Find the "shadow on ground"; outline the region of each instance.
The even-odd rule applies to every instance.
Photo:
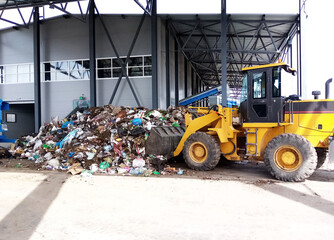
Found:
[[[3,240],[12,239],[29,240],[32,235],[48,209],[57,196],[62,186],[65,182],[69,175],[64,174],[50,173],[51,174],[45,173],[45,179],[24,199],[8,214],[0,221],[0,239]]]
[[[268,191],[275,194],[297,202],[307,206],[323,212],[330,215],[334,216],[334,202],[325,199],[314,191],[308,186],[304,183],[302,183],[305,188],[310,194],[307,194],[287,187],[276,183],[270,184],[263,184],[259,183],[254,185],[266,191]],[[295,183],[290,183],[293,184]]]

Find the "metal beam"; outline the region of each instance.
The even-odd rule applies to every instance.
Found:
[[[95,6],[95,10],[96,10],[101,22],[102,26],[104,30],[107,35],[108,39],[120,65],[121,65],[122,73],[119,78],[117,82],[111,97],[109,101],[109,104],[111,104],[115,96],[119,86],[121,80],[123,76],[125,77],[133,94],[133,95],[138,106],[141,106],[138,98],[135,92],[131,82],[127,74],[126,69],[126,65],[128,61],[136,41],[145,18],[146,13],[144,13],[138,27],[133,40],[132,42],[126,59],[124,63],[119,54],[114,43],[113,42],[111,36],[105,23],[97,8]]]
[[[227,42],[226,44],[227,38],[227,24],[226,5],[226,0],[221,0],[221,45],[222,43],[221,50],[221,74],[222,94],[222,106],[227,106]]]
[[[95,37],[95,0],[90,0],[89,11],[89,45],[90,65],[90,107],[96,107],[97,103],[96,100],[96,58]]]
[[[145,11],[143,12],[145,12],[149,15],[151,16],[151,12],[150,9],[149,4],[148,4],[146,8],[138,1],[140,0],[134,0],[141,9]],[[149,2],[148,0],[147,3],[149,3]]]
[[[53,1],[47,0],[10,0],[12,1],[7,0],[6,1],[4,4],[0,4],[0,10],[7,9],[15,9],[29,7],[41,7],[45,5],[63,3],[78,1],[79,0],[51,0]]]
[[[206,34],[207,37],[212,38],[220,37],[221,35],[217,33],[218,34]],[[250,35],[242,34],[243,35],[238,35],[239,38],[252,38],[253,36],[254,35]],[[272,35],[272,38],[280,38],[284,38],[286,36],[282,35]],[[182,37],[186,37],[190,36],[189,34],[181,33],[179,33],[178,36]],[[228,39],[229,38],[233,37],[234,38],[238,36],[235,34],[227,34]],[[192,37],[201,37],[204,35],[202,34],[192,34]],[[268,39],[266,38],[271,38],[270,36],[261,36],[262,37],[260,38]],[[257,36],[255,37],[261,37],[259,36]]]
[[[176,40],[175,39],[175,44],[174,42],[175,48],[175,54],[174,58],[175,64],[174,62],[175,66],[175,105],[178,105],[179,101],[179,73],[178,75],[179,67],[179,63],[178,58],[179,60],[178,44]]]
[[[165,26],[166,27],[165,34],[166,55],[166,107],[168,108],[170,105],[170,33],[168,25],[168,21],[167,19]]]
[[[152,6],[151,13],[151,37],[152,57],[152,107],[154,108],[158,108],[158,63],[157,36],[157,0],[152,0],[151,2]]]
[[[180,49],[182,53],[189,62],[196,75],[200,78],[202,77],[199,75],[195,66],[193,66],[192,62],[185,52],[182,49],[182,45],[183,45],[180,38],[177,37],[177,32],[175,28],[171,22],[170,23],[168,26],[169,26],[171,30],[171,32],[174,38],[175,39],[179,49]]]
[[[188,62],[186,58],[184,56],[184,72],[185,88],[185,93],[184,97],[186,98],[188,95],[187,90],[188,92]]]
[[[35,6],[34,11],[33,33],[33,39],[34,71],[34,106],[35,128],[35,132],[38,133],[41,125],[41,92],[40,71],[40,31],[39,12],[39,8]]]
[[[194,71],[195,70],[191,69],[191,95],[194,95]]]
[[[200,22],[199,25],[199,30],[203,35],[205,43],[207,46],[209,50],[211,48],[209,42],[208,37],[206,35],[205,30],[204,32],[203,27]],[[215,62],[216,59],[214,54],[211,50],[210,52],[210,56],[213,61],[214,67],[216,68],[214,68],[217,80],[218,82],[219,80],[219,75],[217,66]],[[197,16],[198,20],[200,19]]]

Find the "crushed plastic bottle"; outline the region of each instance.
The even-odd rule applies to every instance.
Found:
[[[179,175],[183,175],[183,171],[184,172],[180,167],[177,173]]]

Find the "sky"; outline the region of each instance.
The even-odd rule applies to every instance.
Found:
[[[334,32],[332,26],[334,22],[333,14],[334,4],[334,0],[300,0],[305,6],[302,11],[301,19],[302,45],[302,99],[313,99],[311,92],[314,90],[320,90],[323,94],[319,97],[324,99],[324,87],[327,79],[334,77],[334,50],[333,46]],[[243,13],[266,14],[293,14],[299,12],[299,0],[226,0],[227,2],[227,13]],[[221,0],[157,0],[157,12],[162,14],[167,13],[180,13],[187,14],[206,13],[219,14],[221,10]],[[95,0],[100,13],[143,13],[140,7],[132,0]],[[5,11],[3,17],[9,19],[17,17],[17,12]],[[60,14],[60,11],[45,8],[45,13],[49,16]],[[73,3],[70,11],[78,11],[78,5]],[[334,98],[334,83],[332,83],[331,99]],[[23,15],[29,16],[30,10],[23,10]],[[0,28],[6,26],[5,22],[0,21]],[[144,5],[147,0],[140,0]]]

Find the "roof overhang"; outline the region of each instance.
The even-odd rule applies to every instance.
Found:
[[[12,9],[28,7],[39,7],[47,5],[51,5],[55,4],[71,2],[77,1],[79,0],[0,0],[0,10],[8,9]]]
[[[258,14],[229,14],[227,17],[227,52],[225,57],[227,58],[227,81],[231,88],[240,88],[242,83],[242,68],[259,65],[275,63],[280,59],[284,60],[287,50],[298,30],[299,18],[299,14],[270,14],[266,15]],[[162,18],[166,20],[166,25],[176,39],[179,49],[190,63],[196,71],[201,80],[208,86],[220,84],[221,80],[221,58],[222,54],[221,49],[222,44],[221,39],[221,14],[210,15],[162,15]]]

